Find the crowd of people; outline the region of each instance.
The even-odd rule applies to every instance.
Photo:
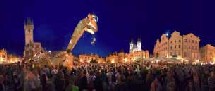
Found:
[[[68,69],[62,66],[46,66],[48,65],[40,66],[36,66],[31,64],[26,65],[15,64],[11,65],[0,65],[0,91],[215,91],[215,65],[200,65],[178,64],[133,64],[92,64],[76,66],[72,69]]]

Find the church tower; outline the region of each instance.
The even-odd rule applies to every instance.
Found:
[[[34,45],[33,34],[34,26],[33,22],[30,18],[26,18],[28,19],[24,21],[24,25],[25,39],[25,44],[24,53],[24,57],[25,59],[29,59],[33,57],[34,53]]]
[[[27,19],[24,23],[25,39],[25,45],[27,45],[33,43],[34,43],[33,38],[33,34],[34,26],[33,21],[29,18],[27,18]]]
[[[142,50],[141,47],[141,40],[142,39],[138,38],[137,43],[137,51],[141,51]]]
[[[130,45],[130,52],[129,50],[130,53],[133,52],[134,45],[133,40],[131,40]]]

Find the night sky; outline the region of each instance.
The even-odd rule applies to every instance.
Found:
[[[66,0],[4,0],[0,0],[0,49],[4,48],[13,54],[23,55],[24,45],[24,21],[27,17],[31,17],[33,20],[35,25],[34,34],[34,40],[37,42],[41,42],[43,47],[47,50],[66,50],[68,43],[76,25],[82,18],[86,17],[88,13],[94,13],[99,17],[98,22],[98,31],[95,35],[97,39],[95,46],[90,44],[92,36],[88,33],[85,33],[78,43],[75,48],[72,52],[76,55],[82,53],[97,53],[102,56],[106,56],[112,52],[123,50],[128,53],[129,47],[129,43],[132,39],[137,40],[137,38],[141,38],[142,44],[142,49],[146,50],[150,50],[151,54],[156,40],[156,39],[160,38],[161,34],[168,32],[172,33],[175,29],[183,34],[192,33],[199,36],[201,40],[200,45],[202,46],[208,43],[215,45],[215,33],[212,32],[215,30],[215,18],[214,9],[215,7],[213,3],[201,0]]]

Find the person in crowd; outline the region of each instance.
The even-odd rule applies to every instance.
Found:
[[[0,75],[0,91],[6,91],[4,82],[4,78],[3,75]]]
[[[208,79],[208,83],[209,91],[215,91],[215,74],[213,70],[210,74],[210,77]]]
[[[55,87],[55,91],[64,91],[65,89],[65,84],[64,73],[61,71],[59,71],[57,75],[57,76],[54,81]]]
[[[78,86],[80,90],[80,91],[84,91],[88,89],[88,87],[86,86],[88,86],[87,82],[86,71],[82,71],[80,74],[80,77],[78,81]]]
[[[103,91],[103,87],[102,82],[101,74],[102,73],[98,72],[97,71],[96,76],[94,83],[94,86],[96,90],[97,91]]]
[[[66,68],[62,66],[56,67],[51,67],[47,65],[43,66],[39,66],[31,67],[33,65],[23,64],[21,65],[0,65],[0,91],[215,91],[215,72],[214,74],[215,66],[213,65],[201,65],[179,64],[139,64],[139,66],[136,64],[121,64],[117,65],[109,64],[97,64],[79,65],[75,67],[71,70]]]
[[[151,88],[150,91],[162,91],[162,86],[160,81],[161,79],[158,75],[158,78],[157,76],[151,84]]]

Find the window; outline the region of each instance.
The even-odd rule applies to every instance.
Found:
[[[175,49],[177,47],[175,44]]]
[[[187,57],[187,53],[185,51],[184,53],[184,57]]]
[[[172,46],[170,46],[170,49],[172,49]]]
[[[192,40],[192,43],[194,43],[194,40]]]
[[[179,44],[181,41],[182,40],[179,40]]]
[[[187,39],[185,39],[184,42],[187,42]]]
[[[180,48],[180,45],[177,47]]]

